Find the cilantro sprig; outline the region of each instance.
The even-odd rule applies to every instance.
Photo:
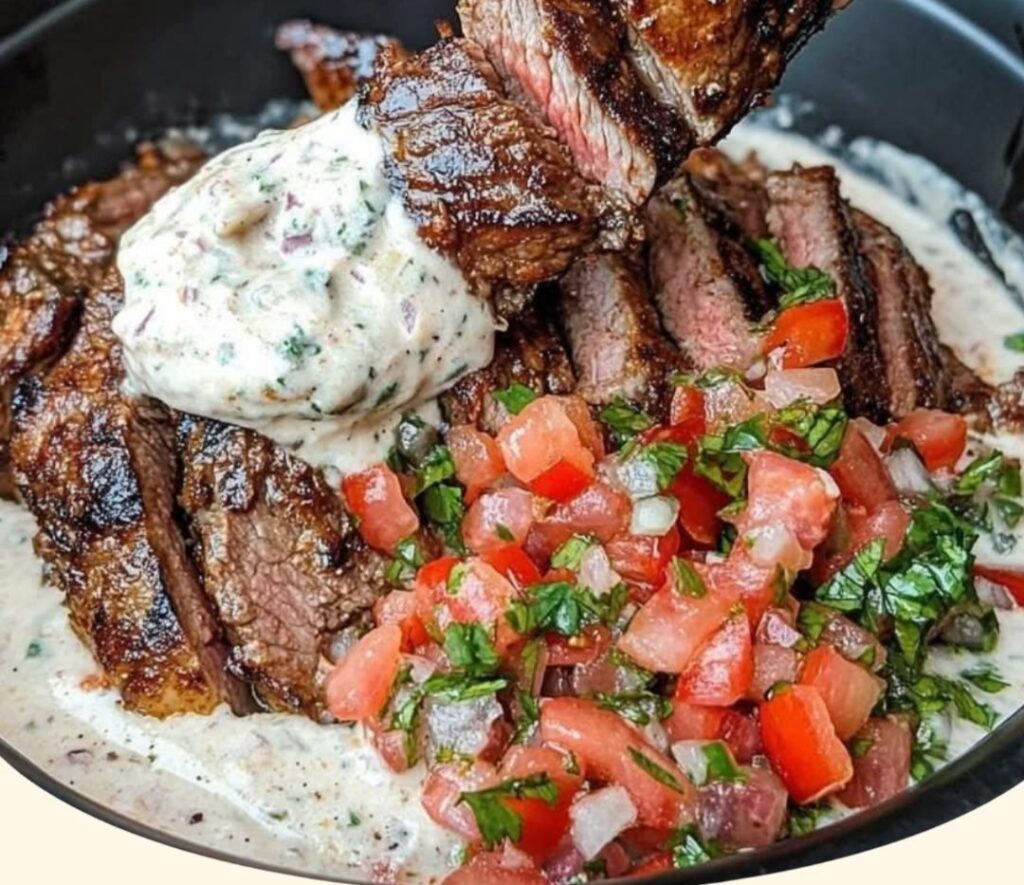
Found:
[[[828,273],[814,266],[796,267],[789,263],[778,246],[772,240],[760,239],[753,243],[760,259],[762,272],[767,281],[776,285],[781,291],[779,299],[779,310],[784,310],[791,307],[833,297],[836,289],[834,280]]]
[[[525,777],[506,780],[496,786],[481,790],[462,792],[458,801],[469,806],[474,816],[484,844],[491,849],[507,839],[517,843],[522,836],[523,822],[522,816],[503,801],[507,799],[538,799],[552,807],[558,802],[559,794],[558,787],[547,774],[539,773]]]

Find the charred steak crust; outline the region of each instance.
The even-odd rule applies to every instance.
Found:
[[[387,150],[386,174],[429,245],[452,256],[481,295],[507,288],[530,291],[540,282],[558,277],[581,251],[593,244],[599,233],[598,217],[604,210],[599,193],[577,175],[564,148],[524,108],[504,96],[496,74],[477,47],[465,40],[449,38],[418,55],[403,57],[392,51],[383,52],[376,74],[361,94],[361,121],[381,133]]]
[[[815,266],[829,274],[835,282],[836,294],[846,305],[850,326],[847,347],[837,366],[847,406],[851,412],[885,424],[891,417],[891,395],[880,341],[878,297],[870,279],[867,264],[858,251],[859,241],[848,204],[842,199],[835,171],[830,167],[805,168],[795,167],[792,171],[772,173],[765,182],[771,205],[768,214],[769,228],[790,263],[798,267]]]
[[[308,92],[319,109],[326,112],[341,107],[354,96],[359,85],[372,75],[377,57],[388,46],[400,51],[401,45],[396,39],[382,35],[344,31],[305,20],[292,20],[281,25],[276,32],[276,47],[288,52],[294,65],[303,76]]]
[[[363,546],[342,507],[339,495],[329,486],[322,472],[296,459],[274,443],[252,431],[183,414],[178,421],[177,444],[183,473],[180,502],[189,519],[196,544],[195,554],[206,593],[212,601],[231,645],[229,666],[233,672],[253,684],[262,702],[274,710],[305,712],[316,717],[322,710],[321,680],[328,640],[355,614],[369,607],[386,588],[384,572],[389,560]]]
[[[637,206],[648,199],[658,180],[672,174],[692,144],[691,134],[671,106],[655,101],[626,57],[627,45],[625,24],[607,0],[461,0],[459,11],[465,35],[482,45],[511,92],[524,95],[562,136],[584,175],[606,186]]]
[[[112,180],[86,184],[55,200],[44,211],[43,217],[25,239],[6,248],[0,246],[0,495],[12,496],[15,488],[9,473],[7,447],[10,431],[10,401],[17,383],[30,372],[47,367],[63,350],[75,330],[82,300],[88,288],[98,283],[112,261],[117,238],[165,190],[189,176],[197,164],[198,153],[182,145],[168,153],[143,145],[137,163]]]
[[[119,345],[109,325],[123,299],[120,277],[112,268],[101,285],[86,296],[81,324],[67,353],[44,376],[30,375],[19,384],[13,400],[12,464],[20,493],[40,525],[35,548],[44,561],[47,581],[64,591],[73,627],[93,651],[129,709],[161,717],[180,712],[208,713],[225,697],[244,709],[246,691],[225,672],[226,652],[217,623],[208,609],[174,517],[175,472],[168,415],[157,404],[131,401],[118,391],[123,375]]]
[[[712,148],[701,148],[692,152],[686,161],[685,168],[705,205],[712,209],[723,222],[732,238],[738,240],[756,240],[768,237],[767,216],[769,201],[763,185],[768,172],[753,156],[739,163],[732,160],[720,151]]]
[[[641,264],[623,255],[607,253],[580,258],[561,282],[562,296],[559,302],[562,321],[569,341],[573,361],[579,381],[576,392],[592,405],[605,405],[620,397],[641,404],[651,415],[667,418],[672,386],[670,380],[672,374],[686,367],[682,353],[666,339],[648,289],[646,272]]]

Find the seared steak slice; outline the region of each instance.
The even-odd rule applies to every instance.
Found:
[[[665,337],[648,290],[645,270],[624,255],[608,253],[581,258],[562,281],[561,312],[579,382],[576,392],[593,405],[608,404],[618,397],[641,403],[651,414],[660,415],[667,411],[667,401],[671,396],[669,378],[671,374],[684,368],[683,355]]]
[[[581,172],[638,206],[650,196],[658,179],[672,174],[691,145],[690,133],[673,110],[653,100],[627,58],[626,26],[607,0],[460,0],[459,11],[465,35],[481,44],[512,93],[523,93],[568,144]]]
[[[6,250],[0,245],[0,495],[9,496],[14,492],[7,464],[11,396],[17,383],[32,370],[43,368],[59,355],[75,330],[82,298],[89,287],[98,283],[112,260],[117,238],[166,190],[192,173],[198,161],[197,153],[183,145],[172,154],[149,146],[142,148],[137,164],[112,180],[84,185],[50,203],[40,221],[25,239]]]
[[[498,334],[495,346],[495,356],[488,367],[465,377],[441,397],[442,410],[449,425],[474,424],[487,432],[496,433],[508,416],[504,407],[492,396],[493,392],[517,383],[529,387],[539,394],[565,395],[575,391],[576,381],[571,362],[556,324],[544,308],[535,305],[526,309],[511,322],[507,330]]]
[[[767,171],[752,156],[741,163],[736,163],[720,151],[712,148],[703,148],[692,151],[684,166],[691,176],[691,180],[705,202],[730,224],[734,238],[762,239],[769,235],[766,218],[769,202],[763,184]]]
[[[944,409],[952,406],[952,382],[947,372],[943,350],[931,314],[932,291],[927,274],[892,231],[865,213],[854,210],[852,215],[860,240],[860,249],[867,261],[867,269],[877,297],[878,309],[877,324],[880,348],[889,389],[889,411],[898,418],[919,407]]]
[[[386,171],[394,191],[400,195],[428,245],[452,255],[481,294],[507,289],[530,292],[540,282],[560,276],[580,252],[593,244],[599,235],[600,194],[578,176],[565,149],[522,106],[506,98],[496,75],[478,47],[464,40],[447,38],[420,54],[406,58],[387,50],[362,98],[362,121],[382,134],[387,149]]]
[[[628,22],[632,59],[656,99],[681,111],[700,144],[710,144],[722,136],[777,84],[789,59],[823,24],[834,7],[832,0],[612,0]]]
[[[699,372],[720,366],[745,370],[760,354],[760,338],[751,328],[766,310],[767,296],[756,264],[740,243],[728,236],[728,224],[704,201],[687,175],[682,175],[661,189],[647,206],[646,219],[650,248],[650,272],[655,299],[665,328],[689,361]]]
[[[225,698],[244,710],[248,693],[226,671],[226,652],[218,625],[208,608],[174,517],[175,476],[171,429],[166,412],[156,404],[128,400],[118,390],[123,377],[119,344],[109,325],[123,299],[120,277],[113,268],[100,286],[86,296],[81,324],[66,354],[44,375],[24,378],[14,395],[11,459],[19,491],[39,523],[35,549],[44,561],[47,580],[65,593],[72,625],[92,650],[129,709],[161,717],[182,712],[208,713]]]
[[[329,638],[356,613],[370,606],[385,587],[383,575],[388,559],[363,547],[342,507],[338,493],[330,487],[321,472],[300,461],[269,440],[249,430],[184,415],[178,424],[178,448],[183,473],[180,503],[190,519],[202,582],[227,634],[231,648],[230,665],[233,672],[253,683],[261,700],[272,709],[320,714],[322,707],[320,684]]]
[[[799,267],[815,266],[829,274],[835,282],[837,296],[845,302],[850,324],[850,333],[846,351],[837,364],[846,403],[852,413],[884,423],[890,418],[890,392],[879,336],[878,320],[879,316],[878,298],[869,278],[865,264],[858,252],[858,237],[850,215],[850,208],[841,197],[838,180],[832,167],[796,168],[791,171],[773,173],[767,177],[766,188],[772,203],[768,214],[769,228],[790,264]]]
[[[342,31],[306,20],[292,20],[281,25],[276,32],[276,45],[278,49],[289,52],[293,63],[303,76],[308,92],[320,110],[327,111],[340,107],[354,96],[359,85],[372,75],[377,57],[385,47],[401,48],[398,40],[382,35]]]

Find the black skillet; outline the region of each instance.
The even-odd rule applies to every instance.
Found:
[[[85,178],[110,174],[129,154],[133,141],[172,125],[204,121],[216,112],[255,113],[273,96],[302,97],[299,78],[271,46],[276,22],[304,14],[346,27],[394,33],[413,46],[432,41],[432,21],[452,14],[452,0],[176,0],[172,3],[131,0],[0,0],[0,232],[24,226],[51,195]],[[1001,212],[1007,221],[1024,234],[1024,48],[1024,0],[858,0],[804,51],[786,78],[783,91],[812,101],[817,110],[803,125],[813,127],[835,122],[851,133],[878,137],[930,158]],[[921,786],[881,806],[805,837],[654,880],[668,882],[719,881],[805,865],[868,849],[928,829],[983,804],[1024,779],[1024,712],[1020,712],[964,757]],[[247,859],[220,854],[140,825],[89,800],[48,776],[0,739],[0,755],[30,779],[71,804],[127,830],[189,850],[244,863]]]

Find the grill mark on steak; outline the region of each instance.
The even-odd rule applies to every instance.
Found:
[[[491,394],[517,382],[540,394],[568,395],[576,389],[576,380],[572,364],[554,318],[546,307],[535,304],[524,310],[507,329],[496,336],[494,359],[489,366],[462,379],[441,397],[442,410],[449,425],[472,424],[489,433],[495,434],[508,418],[508,412]]]
[[[954,406],[952,381],[948,373],[943,351],[931,314],[932,289],[927,274],[906,249],[903,243],[890,229],[861,211],[853,210],[852,215],[870,279],[876,292],[878,305],[877,325],[880,346],[890,393],[889,410],[898,419],[918,407],[945,409]]]
[[[386,587],[384,573],[389,559],[364,547],[325,476],[255,432],[184,414],[178,422],[178,448],[183,474],[180,502],[189,519],[196,542],[195,554],[205,590],[215,607],[231,646],[230,667],[234,673],[253,683],[261,700],[271,709],[304,712],[317,718],[322,712],[321,680],[327,664],[324,654],[330,639],[353,615],[370,606]]]
[[[559,277],[580,252],[596,244],[604,222],[623,233],[625,223],[594,186],[585,182],[573,168],[567,151],[524,108],[504,96],[496,74],[475,44],[449,37],[421,54],[407,57],[385,50],[374,76],[361,95],[360,121],[381,133],[386,149],[385,169],[393,191],[399,195],[428,245],[452,256],[481,296],[510,289],[517,296],[499,300],[499,309],[506,314],[517,308],[538,283]]]
[[[769,201],[763,185],[767,172],[752,155],[741,163],[734,162],[719,150],[702,147],[692,152],[686,161],[685,168],[705,203],[712,207],[728,224],[733,238],[754,240],[768,237],[767,216]]]
[[[777,84],[789,60],[826,21],[835,4],[828,0],[639,0],[612,0],[627,21],[632,60],[656,99],[681,111],[700,144],[711,144],[721,137]]]
[[[11,497],[16,491],[9,471],[7,447],[10,433],[10,401],[17,383],[31,371],[43,369],[62,353],[76,327],[82,300],[88,288],[97,284],[113,260],[115,245],[122,234],[162,193],[191,174],[199,155],[186,145],[170,146],[163,152],[149,145],[141,147],[137,163],[112,180],[86,184],[53,201],[27,237],[5,249],[0,245],[0,496]]]
[[[466,36],[482,45],[511,92],[525,96],[567,143],[581,172],[638,206],[651,195],[658,179],[672,174],[692,144],[690,133],[672,108],[653,99],[626,57],[626,26],[607,0],[461,0],[458,10]]]
[[[699,372],[722,366],[745,370],[760,354],[760,338],[751,326],[762,316],[769,299],[756,264],[740,243],[732,239],[729,222],[705,202],[689,177],[684,174],[661,189],[647,206],[646,219],[650,247],[649,262],[654,295],[664,326],[689,361]]]
[[[805,168],[795,167],[792,171],[771,173],[765,182],[771,205],[768,215],[769,228],[789,262],[796,267],[816,266],[831,276],[836,284],[836,296],[845,302],[850,324],[850,334],[846,349],[837,366],[847,407],[853,414],[865,416],[879,423],[887,423],[890,418],[890,391],[879,339],[878,318],[878,299],[858,250],[858,239],[850,215],[850,209],[841,196],[836,172],[830,167]]]
[[[118,271],[111,268],[101,285],[86,295],[81,324],[67,352],[44,376],[32,375],[20,382],[13,400],[12,464],[20,493],[40,525],[35,546],[44,563],[47,580],[64,592],[73,628],[90,647],[129,709],[160,717],[181,712],[208,713],[225,698],[239,711],[248,707],[248,692],[225,671],[226,654],[218,624],[208,609],[174,517],[174,464],[168,415],[158,404],[131,400],[119,393],[123,374],[119,345],[109,325],[124,298]]]
[[[605,405],[620,396],[641,404],[651,415],[667,415],[671,392],[670,375],[687,367],[682,353],[666,339],[648,289],[645,269],[624,255],[607,253],[580,259],[562,281],[561,315],[579,381],[576,392],[592,405]]]
[[[308,92],[319,109],[326,112],[341,107],[355,95],[359,85],[371,77],[377,57],[387,47],[402,51],[401,44],[394,38],[379,34],[367,34],[341,30],[304,20],[292,20],[281,25],[276,32],[275,44],[278,49],[289,52],[293,64],[302,75]]]

